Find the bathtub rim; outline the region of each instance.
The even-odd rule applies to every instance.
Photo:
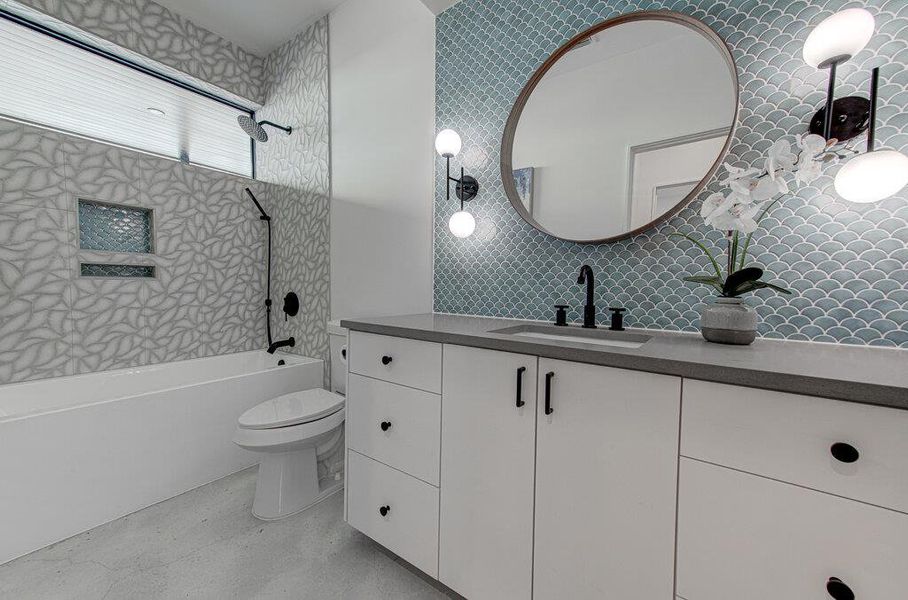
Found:
[[[326,362],[322,359],[282,352],[278,352],[274,357],[287,360],[287,364],[275,366],[271,368],[217,378],[195,381],[187,385],[171,386],[138,392],[105,399],[64,406],[60,406],[23,413],[4,415],[0,414],[0,425],[19,420],[54,414],[116,402],[135,399],[154,394],[164,393],[180,389],[189,389],[200,386],[252,376],[299,366],[306,366]],[[246,354],[265,354],[266,350],[251,350],[239,352],[227,353],[181,360],[156,363],[139,366],[31,380],[0,385],[0,396],[6,389],[44,384],[51,382],[62,384],[77,378],[84,378],[108,374],[125,374],[129,372],[175,364],[183,364]]]

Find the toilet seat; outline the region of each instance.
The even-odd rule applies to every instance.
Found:
[[[340,411],[344,405],[344,397],[323,389],[318,388],[289,393],[266,401],[246,411],[239,417],[238,428],[252,430],[270,430],[291,427],[324,419]]]

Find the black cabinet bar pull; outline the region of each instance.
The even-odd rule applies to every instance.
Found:
[[[853,446],[847,443],[841,442],[831,445],[830,451],[833,457],[837,460],[844,463],[854,463],[859,459],[860,455],[859,451]]]
[[[855,600],[855,596],[853,592],[846,584],[836,577],[831,577],[827,582],[826,587],[828,594],[835,600]]]
[[[392,423],[388,421],[384,421],[380,423],[380,427],[382,431],[387,431],[392,427]]]
[[[386,366],[388,365],[392,362],[393,358],[388,355],[384,355],[381,359],[382,364]]]
[[[516,407],[520,408],[526,404],[522,399],[522,383],[523,375],[526,370],[526,367],[520,367],[517,369],[516,392]]]
[[[550,415],[554,412],[551,403],[551,382],[555,375],[555,372],[548,372],[545,377],[545,415]]]
[[[379,512],[382,517],[383,517],[387,516],[390,512],[390,506],[386,505],[379,508]]]

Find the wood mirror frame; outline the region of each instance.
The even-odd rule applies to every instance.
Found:
[[[512,108],[503,133],[501,149],[501,176],[505,192],[513,207],[525,221],[541,232],[556,238],[571,242],[586,244],[599,244],[615,242],[635,236],[668,220],[691,202],[703,189],[716,172],[726,157],[735,133],[739,111],[739,81],[733,55],[724,40],[708,26],[694,17],[668,10],[634,12],[618,16],[599,23],[577,34],[555,51],[535,72],[518,96]],[[517,192],[513,174],[513,144],[520,117],[532,93],[546,74],[559,59],[592,35],[626,23],[652,20],[665,21],[687,27],[699,33],[713,45],[725,59],[734,89],[734,108],[727,138],[718,156],[708,171],[690,193],[669,210],[645,225],[619,235],[600,239],[586,240],[577,240],[560,237],[547,230],[530,215]]]

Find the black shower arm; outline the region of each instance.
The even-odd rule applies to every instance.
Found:
[[[292,132],[292,127],[288,126],[281,126],[272,122],[268,121],[260,121],[257,123],[261,126],[268,125],[277,129],[282,130],[289,134],[293,133]]]
[[[261,220],[270,221],[271,217],[266,213],[261,205],[255,196],[249,188],[245,188],[245,191],[250,197],[261,214]]]

